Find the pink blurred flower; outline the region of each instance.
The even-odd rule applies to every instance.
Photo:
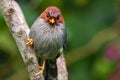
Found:
[[[114,44],[110,45],[109,44],[105,51],[105,57],[110,60],[117,60],[119,57],[119,48]]]

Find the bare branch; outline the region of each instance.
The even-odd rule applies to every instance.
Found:
[[[33,80],[44,80],[42,75],[38,76],[36,76],[36,73],[39,72],[39,65],[36,58],[35,54],[31,49],[30,47],[25,45],[26,41],[28,37],[27,36],[29,32],[29,30],[28,25],[27,25],[21,10],[17,3],[15,1],[9,0],[1,0],[0,4],[2,13],[7,24],[11,32],[14,39],[15,40],[21,55],[23,60],[30,75],[30,79]]]
[[[65,59],[63,54],[57,59],[57,63],[58,73],[58,80],[68,80],[68,75],[66,67]]]
[[[0,0],[0,8],[1,10],[5,20],[9,28],[14,39],[15,40],[21,55],[25,65],[26,65],[26,69],[27,69],[31,80],[44,80],[43,75],[37,76],[36,75],[37,72],[39,72],[39,65],[36,57],[35,54],[30,47],[25,45],[25,44],[27,41],[29,32],[29,28],[24,18],[24,16],[18,4],[13,0]],[[57,59],[58,75],[58,80],[68,80],[68,75],[66,67],[65,58],[64,60],[64,56],[63,54]]]

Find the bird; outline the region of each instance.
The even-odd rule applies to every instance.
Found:
[[[41,14],[35,21],[32,26],[30,30],[29,37],[29,38],[26,43],[26,45],[30,45],[36,53],[37,57],[38,56],[40,64],[42,61],[42,65],[40,65],[40,72],[36,74],[44,74],[42,73],[46,72],[45,77],[46,77],[45,80],[58,80],[57,77],[57,68],[56,61],[58,57],[62,54],[66,47],[67,38],[67,34],[65,24],[64,17],[63,19],[62,13],[60,9],[54,6],[50,6],[44,10]]]

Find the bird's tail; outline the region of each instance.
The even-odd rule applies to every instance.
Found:
[[[57,68],[56,59],[52,60],[46,60],[45,68],[44,71],[43,76],[44,74],[44,80],[58,80],[57,77]],[[38,58],[39,64],[42,65],[43,61],[39,56]]]
[[[46,63],[46,68],[45,72],[46,76],[45,74],[45,80],[57,80],[57,70],[56,59],[54,60],[47,60]]]

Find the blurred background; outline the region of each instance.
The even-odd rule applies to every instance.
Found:
[[[120,0],[17,0],[17,1],[22,9],[25,16],[27,22],[30,27],[36,19],[46,7],[53,5],[59,7],[61,10],[64,17],[67,29],[68,39],[67,45],[67,49],[65,55],[66,60],[67,64],[67,67],[69,75],[69,80],[120,80],[120,31],[119,33],[120,25]],[[29,80],[29,77],[24,65],[17,47],[13,39],[5,22],[1,13],[0,14],[0,80]]]

